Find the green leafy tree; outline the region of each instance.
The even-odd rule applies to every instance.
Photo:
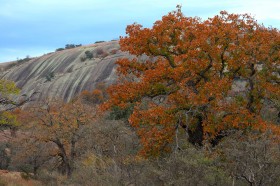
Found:
[[[86,58],[88,59],[92,59],[93,57],[93,53],[89,51],[85,51]]]

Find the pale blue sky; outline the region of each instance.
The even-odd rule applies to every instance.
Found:
[[[67,44],[88,44],[103,40],[108,41],[114,39],[118,39],[120,35],[125,35],[125,29],[127,25],[136,22],[148,27],[152,26],[154,22],[169,12],[175,9],[176,5],[180,3],[183,7],[182,10],[186,16],[198,16],[206,19],[217,14],[222,10],[226,10],[231,13],[251,13],[260,23],[280,29],[280,0],[180,0],[98,0],[0,0],[0,62],[12,61],[18,58],[24,58],[27,54],[32,57],[41,55],[55,50],[56,48],[63,47]]]

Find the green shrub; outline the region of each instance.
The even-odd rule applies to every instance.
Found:
[[[56,52],[64,50],[64,48],[58,48],[55,50]]]
[[[69,49],[74,48],[77,46],[74,44],[66,44],[65,47],[65,49]]]
[[[85,51],[86,58],[88,59],[92,59],[93,57],[93,53],[89,51]]]
[[[104,41],[96,41],[95,44],[100,43],[106,42]]]
[[[87,58],[83,56],[81,56],[80,59],[82,62],[86,61]]]
[[[132,113],[134,105],[131,105],[125,108],[121,108],[117,106],[114,106],[111,110],[110,114],[109,115],[109,119],[114,120],[118,120],[123,119],[127,120]]]
[[[27,62],[31,60],[32,58],[31,59],[29,55],[28,55],[23,59],[18,59],[17,62],[19,64]]]
[[[47,81],[51,81],[54,77],[54,75],[55,77],[54,72],[51,72],[45,76],[46,80]]]

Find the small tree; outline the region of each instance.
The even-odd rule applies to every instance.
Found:
[[[73,173],[73,165],[74,159],[78,156],[79,152],[77,147],[81,139],[83,138],[86,131],[86,126],[92,123],[95,117],[93,108],[80,103],[80,101],[71,102],[66,104],[58,101],[54,102],[49,102],[33,107],[28,110],[29,116],[25,118],[30,122],[30,127],[34,128],[34,132],[31,137],[38,141],[52,143],[58,151],[56,155],[61,161],[60,165],[62,173],[64,173],[69,176]]]
[[[11,157],[12,161],[11,162],[11,166],[15,168],[28,174],[33,173],[35,177],[38,176],[38,173],[40,169],[45,168],[52,169],[56,167],[56,163],[58,163],[58,159],[56,159],[58,151],[51,142],[46,142],[40,141],[35,138],[32,137],[34,136],[27,135],[23,135],[13,140],[11,147],[12,153]]]
[[[64,48],[58,48],[55,50],[56,52],[64,50]]]
[[[15,110],[14,113],[10,112],[12,110],[22,105],[27,101],[25,100],[18,102],[13,100],[13,96],[17,95],[20,91],[16,86],[14,82],[6,80],[0,80],[0,105],[2,106],[0,110],[0,130],[4,128],[5,129],[10,129],[13,136],[15,136],[15,132],[19,124],[17,120],[15,114],[20,110]]]
[[[74,48],[77,46],[74,44],[66,44],[65,47],[65,49],[69,49]]]
[[[86,58],[91,59],[93,58],[93,53],[89,51],[85,51]]]
[[[55,77],[54,72],[52,72],[48,73],[45,77],[46,78],[46,82],[49,81],[50,81]]]
[[[238,132],[224,140],[218,147],[220,152],[221,164],[224,169],[231,175],[233,179],[233,183],[238,181],[242,181],[250,185],[258,186],[267,185],[279,185],[280,181],[279,177],[280,175],[280,155],[279,144],[274,142],[271,137],[271,134],[266,133],[262,134],[254,133],[247,133]]]

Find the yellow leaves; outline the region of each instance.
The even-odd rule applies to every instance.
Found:
[[[3,125],[11,127],[11,128],[18,127],[20,124],[17,119],[16,115],[11,112],[6,111],[2,111],[4,112],[1,112],[0,117],[0,125]]]
[[[0,82],[0,93],[1,99],[0,103],[5,105],[6,104],[16,105],[16,103],[11,99],[13,95],[18,94],[20,91],[16,86],[14,82],[7,80],[1,79]]]
[[[0,80],[0,91],[2,96],[6,96],[12,94],[18,94],[20,91],[16,86],[14,82],[7,80],[2,80],[4,79]]]

